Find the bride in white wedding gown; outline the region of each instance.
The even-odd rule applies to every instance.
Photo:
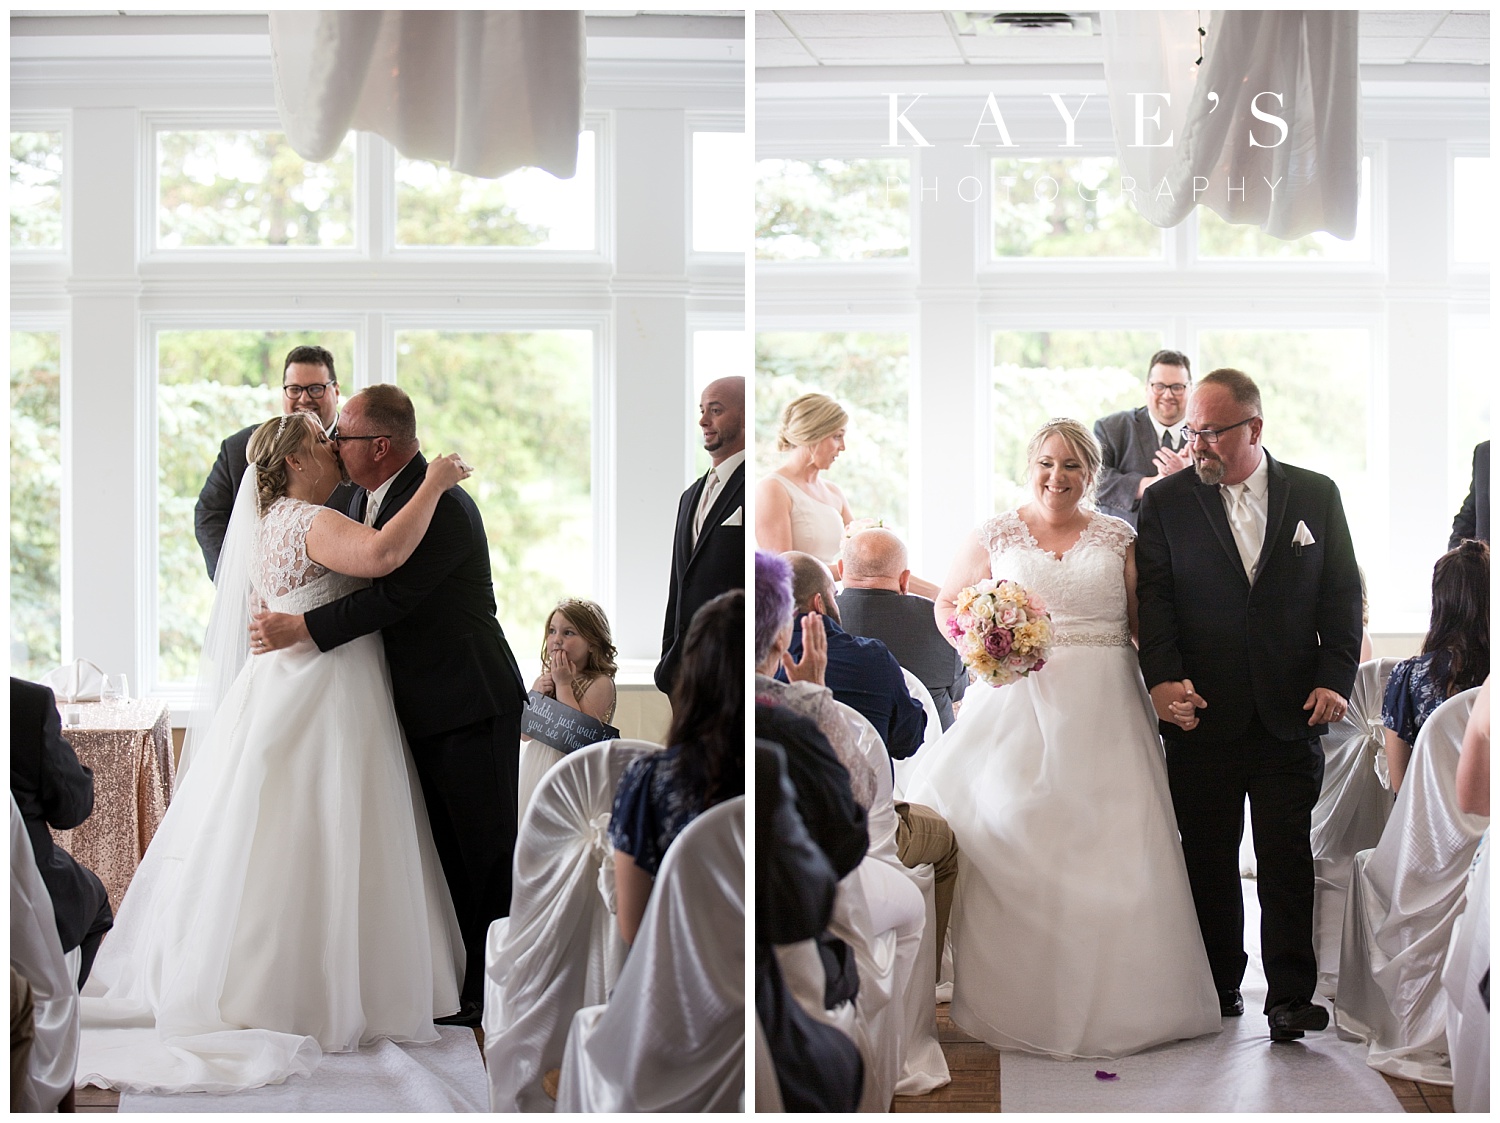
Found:
[[[378,533],[321,506],[343,471],[320,426],[299,412],[268,422],[255,433],[220,564],[200,683],[219,700],[201,737],[191,728],[176,792],[100,950],[85,991],[78,1082],[122,1089],[226,1092],[269,1084],[312,1071],[324,1051],[351,1051],[372,1040],[435,1042],[433,1018],[457,1010],[464,948],[396,713],[380,636],[374,633],[322,654],[310,643],[247,659],[249,611],[257,600],[276,610],[298,612],[326,603],[397,567],[418,545],[442,492],[469,474],[457,457],[434,458],[415,498]]]
[[[1115,1057],[1220,1029],[1220,1007],[1200,935],[1175,824],[1156,721],[1131,642],[1134,620],[1134,535],[1127,523],[1082,506],[1100,461],[1091,433],[1074,421],[1053,421],[1033,437],[1028,458],[1033,501],[984,524],[954,565],[936,606],[945,622],[959,590],[986,578],[1009,578],[1042,597],[1052,615],[1055,647],[1042,669],[1007,687],[970,686],[957,722],[920,756],[906,796],[944,814],[960,845],[960,867],[951,929],[954,963],[953,1022],[993,1046],[1063,1057]]]

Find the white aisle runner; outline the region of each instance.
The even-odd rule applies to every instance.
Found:
[[[1248,967],[1242,990],[1246,1011],[1243,1017],[1224,1019],[1221,1034],[1165,1045],[1119,1060],[1059,1061],[1006,1050],[1001,1057],[1000,1101],[1004,1112],[1088,1111],[1092,1112],[1189,1111],[1216,1112],[1402,1112],[1402,1107],[1379,1073],[1366,1066],[1366,1046],[1339,1040],[1332,1029],[1308,1034],[1300,1042],[1271,1045],[1262,1008],[1267,991],[1259,951],[1259,912],[1254,881],[1244,880]],[[1114,1080],[1099,1079],[1098,1071],[1116,1075]]]
[[[228,1095],[194,1093],[175,1095],[121,1095],[118,1112],[487,1112],[489,1108],[486,1075],[474,1031],[457,1027],[438,1027],[442,1038],[435,1044],[420,1046],[381,1042],[357,1053],[325,1054],[318,1068],[308,1078],[294,1077],[282,1084]]]

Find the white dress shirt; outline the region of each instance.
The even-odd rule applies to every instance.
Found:
[[[406,465],[405,465],[372,492],[367,493],[366,509],[364,520],[364,526],[373,527],[381,507],[394,481]]]
[[[1260,461],[1249,477],[1240,484],[1220,485],[1220,494],[1248,580],[1254,584],[1257,564],[1263,546],[1267,523],[1269,474],[1266,456],[1262,453]]]
[[[709,470],[705,481],[693,522],[693,541],[695,546],[708,515],[724,486],[737,468],[745,461],[746,451],[740,450]]]

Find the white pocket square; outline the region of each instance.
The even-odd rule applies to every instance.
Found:
[[[721,522],[721,526],[743,526],[743,507],[738,507],[731,515]]]
[[[1299,520],[1292,540],[1292,544],[1296,553],[1300,554],[1302,547],[1313,545],[1316,541],[1304,522]]]

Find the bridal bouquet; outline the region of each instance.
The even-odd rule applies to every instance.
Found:
[[[955,640],[964,665],[980,680],[994,686],[1006,685],[1044,667],[1053,637],[1051,620],[1045,605],[1038,596],[1012,581],[987,579],[960,591],[956,601],[956,614],[948,620],[948,634]]]

